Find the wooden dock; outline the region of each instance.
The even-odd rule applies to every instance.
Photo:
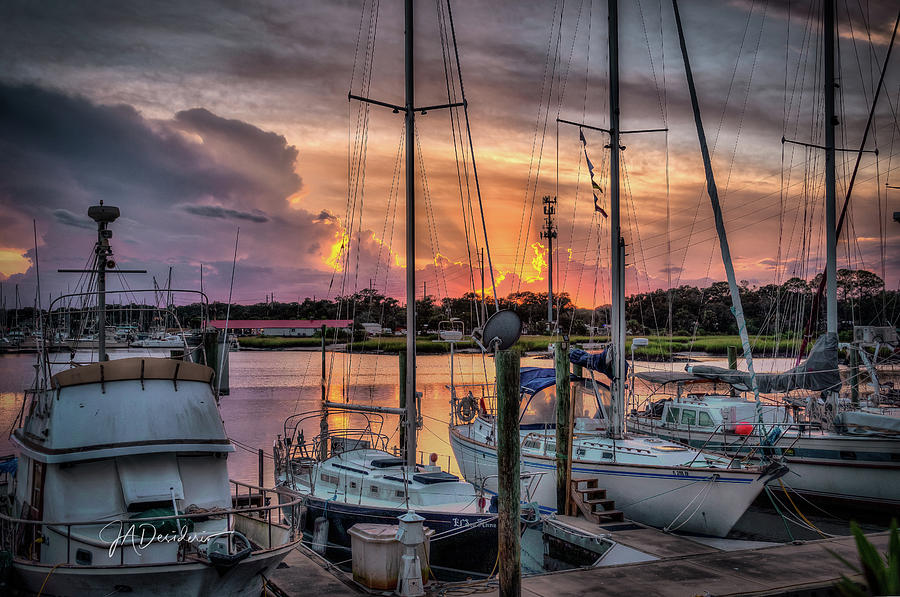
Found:
[[[357,596],[364,592],[353,583],[351,577],[325,561],[307,547],[301,545],[287,555],[282,563],[268,576],[267,593],[278,597],[307,597],[311,595],[326,596]]]
[[[522,595],[529,597],[551,597],[595,594],[609,596],[658,595],[662,596],[713,595],[721,597],[739,595],[802,595],[831,586],[843,575],[856,576],[828,550],[857,565],[858,558],[854,539],[849,536],[814,541],[735,551],[703,550],[687,555],[665,556],[655,561],[559,572],[526,577],[522,583]],[[869,539],[882,554],[887,549],[888,537],[887,532],[868,535]],[[659,543],[655,549],[661,554],[668,552],[672,546]],[[635,547],[644,542],[631,537]]]

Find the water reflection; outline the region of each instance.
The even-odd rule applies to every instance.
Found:
[[[230,394],[221,398],[220,408],[227,432],[237,445],[237,451],[230,456],[229,468],[231,476],[245,482],[256,482],[258,477],[258,449],[263,448],[265,455],[264,481],[272,483],[272,443],[278,435],[284,433],[284,419],[293,414],[321,409],[321,354],[314,351],[241,351],[230,354]],[[399,405],[399,361],[396,355],[355,355],[329,352],[326,356],[329,401],[395,407]],[[439,464],[458,474],[448,441],[450,359],[445,355],[419,355],[417,359],[417,387],[423,394],[421,401],[423,426],[418,436],[418,449],[426,455],[432,452],[439,454]],[[0,429],[9,430],[21,408],[24,388],[33,382],[35,355],[0,355]],[[455,360],[455,379],[457,384],[481,384],[494,379],[493,359],[476,354],[461,354]],[[382,419],[370,417],[378,426],[375,430],[387,435],[389,448],[397,447],[399,439],[399,417],[385,414]],[[366,420],[362,415],[334,411],[327,420],[331,429],[363,426]],[[789,359],[760,359],[756,369],[763,371],[783,370],[793,366]],[[168,351],[111,350],[111,358],[152,355],[165,356]],[[310,440],[319,433],[319,419],[314,417],[306,421],[302,427],[305,439]],[[657,369],[683,370],[684,364],[639,363],[638,370]],[[551,391],[532,405],[555,415]],[[521,366],[552,367],[552,360],[525,356]],[[0,440],[0,454],[11,452],[13,448],[6,435]],[[587,402],[578,408],[579,415],[588,410],[591,417],[597,408]],[[650,389],[638,382],[636,389],[639,395],[647,395]]]

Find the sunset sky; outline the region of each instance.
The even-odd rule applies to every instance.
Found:
[[[171,265],[175,288],[198,288],[203,263],[205,288],[214,300],[227,300],[236,230],[241,227],[233,297],[238,303],[330,297],[370,286],[405,301],[403,187],[395,188],[403,117],[379,106],[368,109],[365,177],[348,186],[348,155],[356,134],[360,104],[347,100],[371,76],[370,98],[403,104],[402,0],[381,0],[373,20],[371,1],[176,2],[7,0],[0,5],[0,275],[8,307],[17,283],[24,304],[33,304],[35,288],[33,225],[36,221],[43,301],[70,288],[75,278],[55,269],[84,267],[96,234],[86,209],[102,200],[123,210],[112,240],[119,267],[149,269],[149,275],[128,277],[131,288],[152,288],[152,274],[163,284]],[[457,0],[452,8],[498,293],[547,290],[546,246],[540,238],[542,194],[558,195],[557,286],[583,306],[608,302],[609,222],[595,213],[578,127],[556,124],[557,117],[600,127],[608,126],[606,1]],[[680,4],[707,136],[715,146],[714,165],[738,278],[759,285],[818,274],[824,259],[823,151],[780,142],[782,138],[822,144],[820,1],[684,1]],[[704,284],[724,278],[669,0],[620,1],[622,128],[670,130],[624,137],[623,221],[628,255],[627,294],[678,284]],[[900,180],[900,51],[895,47],[867,148],[880,152],[864,154],[839,252],[839,266],[875,270],[895,290],[900,280],[900,225],[890,219],[900,208]],[[457,296],[480,284],[480,273],[470,274],[466,235],[449,110],[416,117],[424,171],[418,172],[418,295]],[[841,51],[838,146],[857,149],[896,15],[896,1],[837,2]],[[448,102],[436,2],[419,0],[416,19],[417,103],[422,106]],[[585,129],[588,156],[595,165],[601,204],[609,211],[606,136]],[[838,154],[838,199],[843,200],[856,154]],[[371,73],[362,67],[372,25],[377,23]]]

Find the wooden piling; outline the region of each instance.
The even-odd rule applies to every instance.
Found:
[[[226,341],[220,340],[220,336],[224,339],[224,332],[209,328],[203,335],[203,343],[205,359],[205,364],[215,371],[215,386],[219,391],[220,395],[229,395],[229,380],[228,371],[229,367],[228,348]]]
[[[498,504],[499,596],[504,597],[519,597],[521,593],[520,506],[520,445],[519,422],[520,361],[518,353],[507,350],[497,351],[495,358],[497,390]]]
[[[727,346],[728,369],[737,370],[737,346]],[[732,387],[730,390],[730,396],[737,396],[737,391]]]
[[[265,487],[264,480],[265,480],[264,473],[264,451],[261,447],[258,451],[258,487]]]
[[[557,498],[557,511],[566,514],[569,495],[569,479],[571,451],[571,412],[568,343],[561,341],[555,344],[554,354],[557,402],[556,415],[556,476]]]
[[[406,383],[407,355],[406,350],[400,350],[398,355],[399,357],[399,403],[398,405],[400,409],[406,409]],[[402,458],[406,459],[406,426],[401,423],[399,430],[399,444]]]
[[[857,350],[852,345],[849,351],[850,369],[849,382],[851,393],[851,403],[854,408],[859,407],[859,359]]]
[[[329,433],[326,404],[327,400],[327,379],[326,356],[325,351],[327,327],[323,324],[321,328],[321,376],[320,383],[322,407],[322,416],[320,420],[320,458],[323,460],[328,458],[328,439]]]

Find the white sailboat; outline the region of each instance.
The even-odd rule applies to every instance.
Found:
[[[464,107],[464,102],[449,102],[443,106],[416,107],[414,100],[413,15],[415,1],[405,0],[405,75],[406,101],[404,106],[396,106],[351,94],[351,99],[391,108],[405,113],[406,241],[406,293],[407,298],[405,408],[396,408],[328,402],[324,356],[323,363],[322,410],[293,415],[285,421],[284,435],[275,442],[276,480],[280,486],[303,498],[306,509],[305,530],[314,535],[317,525],[327,546],[346,549],[351,545],[350,528],[357,523],[393,524],[400,515],[412,510],[425,519],[424,525],[433,531],[428,564],[431,568],[459,572],[489,574],[495,564],[497,552],[497,515],[480,489],[441,469],[433,460],[429,465],[416,461],[417,431],[415,273],[415,177],[416,170],[415,113],[444,108]],[[399,458],[387,451],[388,439],[371,420],[384,414],[399,415],[405,428],[404,458]],[[359,429],[328,429],[328,414],[338,410],[367,418]],[[310,441],[304,440],[303,421],[320,420],[319,434]]]
[[[27,592],[58,596],[103,596],[122,593],[159,596],[260,595],[263,579],[300,540],[295,528],[280,523],[277,492],[228,480],[227,455],[234,450],[224,431],[212,367],[186,361],[160,358],[126,358],[110,361],[101,335],[97,362],[51,373],[49,356],[41,354],[35,386],[27,390],[23,423],[10,437],[19,450],[11,513],[0,513],[1,549],[12,555],[13,581]],[[107,226],[119,216],[118,208],[101,205],[88,210],[100,229],[91,273],[96,280],[100,330],[105,322],[105,277],[112,233]],[[281,508],[299,509],[299,500],[286,500]]]
[[[827,332],[818,339],[805,362],[784,373],[755,375],[743,321],[739,320],[749,371],[737,371],[701,365],[688,367],[685,373],[637,374],[651,383],[674,383],[696,381],[722,381],[741,391],[754,392],[755,400],[719,395],[697,395],[664,403],[632,417],[631,427],[660,437],[726,453],[784,459],[791,471],[773,489],[788,488],[813,498],[853,506],[884,506],[895,509],[900,502],[900,421],[883,413],[843,409],[838,397],[842,382],[838,369],[837,258],[837,233],[835,195],[835,120],[834,116],[836,29],[833,0],[823,2],[825,173],[826,255],[826,293]],[[821,393],[826,402],[819,407],[817,395],[810,396],[803,409],[762,405],[758,394],[786,393],[797,389]],[[701,144],[706,149],[696,96],[692,85],[683,32],[678,24]],[[884,77],[883,69],[860,148],[861,155]],[[717,195],[708,156],[704,156],[711,199]],[[887,67],[900,19],[898,15],[885,61]],[[720,212],[716,214],[719,237],[726,246]],[[737,291],[733,279],[729,279],[733,294]],[[850,350],[860,350],[858,346],[846,346]]]
[[[601,368],[612,382],[608,387],[591,379],[590,387],[598,408],[605,402],[611,424],[606,430],[591,426],[591,417],[577,420],[572,443],[572,477],[589,481],[594,489],[583,494],[601,523],[623,513],[634,520],[662,528],[715,536],[725,536],[769,480],[785,473],[785,467],[774,463],[765,467],[744,466],[736,460],[707,453],[655,438],[626,432],[623,418],[625,390],[625,341],[624,244],[620,231],[619,170],[620,131],[619,118],[617,0],[609,0],[610,206],[613,306],[610,366]],[[481,411],[473,419],[450,425],[450,440],[461,470],[468,481],[485,483],[488,489],[496,491],[497,447],[494,415]],[[533,429],[526,418],[538,392],[555,384],[555,371],[523,372],[521,422],[521,469],[533,474],[555,470],[556,437],[554,421],[545,416]],[[558,510],[555,475],[543,475],[538,482],[534,496],[544,513]],[[525,377],[532,376],[545,382],[531,385]],[[552,394],[544,399],[552,405],[556,397]]]

